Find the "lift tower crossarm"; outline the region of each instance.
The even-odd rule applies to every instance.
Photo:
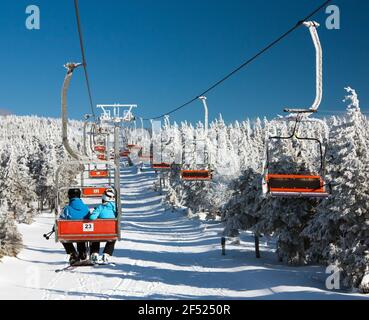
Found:
[[[98,104],[97,108],[102,110],[102,114],[100,118],[101,121],[110,122],[130,122],[135,120],[135,118],[133,114],[133,109],[137,108],[137,104]],[[123,113],[121,113],[121,110],[123,110]]]

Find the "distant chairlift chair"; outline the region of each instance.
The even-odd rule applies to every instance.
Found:
[[[207,159],[208,165],[207,163],[207,168],[203,169],[187,169],[181,170],[181,179],[184,181],[193,181],[191,182],[200,181],[210,181],[213,179],[213,175],[211,170],[210,167],[209,160],[209,156],[205,149],[204,151],[205,153],[205,158]],[[207,98],[205,97],[201,97],[199,98],[203,103],[203,104],[205,112],[205,129],[204,127],[205,135],[205,141],[207,141],[208,131],[208,106],[206,102]],[[195,143],[195,148],[196,146],[196,141]]]

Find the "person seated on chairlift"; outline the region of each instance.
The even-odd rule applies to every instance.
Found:
[[[102,197],[102,204],[95,208],[93,212],[90,214],[89,218],[90,220],[105,219],[116,219],[117,214],[116,210],[115,197],[115,193],[114,189],[110,188],[104,192],[104,194]],[[116,241],[108,241],[105,246],[103,253],[102,259],[100,260],[99,254],[100,248],[100,242],[91,242],[91,261],[94,263],[98,263],[98,262],[102,260],[103,263],[109,263],[109,259],[113,254],[115,246]]]
[[[62,213],[59,219],[66,220],[82,220],[86,219],[89,215],[89,208],[85,205],[81,199],[81,189],[69,189],[68,192],[69,204],[64,208]],[[71,265],[76,263],[87,259],[87,255],[86,244],[85,242],[77,242],[77,252],[73,243],[63,243],[64,249],[65,247],[66,252],[69,256],[69,261]]]

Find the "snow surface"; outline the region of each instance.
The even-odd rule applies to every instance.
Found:
[[[246,233],[242,235],[240,245],[227,244],[227,256],[221,256],[220,239],[224,226],[218,222],[204,222],[197,219],[189,219],[184,212],[166,210],[160,195],[153,191],[152,186],[157,177],[150,170],[137,175],[135,168],[124,168],[122,172],[122,196],[123,202],[122,241],[117,244],[114,259],[116,267],[106,266],[78,268],[71,272],[54,273],[66,265],[66,255],[61,245],[54,242],[43,239],[42,235],[51,229],[53,222],[53,214],[45,214],[37,218],[35,224],[18,226],[24,237],[25,247],[17,258],[4,258],[0,264],[0,299],[169,299],[364,299],[369,298],[363,295],[329,291],[325,289],[325,269],[319,266],[297,267],[289,267],[278,263],[273,251],[273,243],[267,243],[264,237],[261,243],[262,259],[255,259],[253,237]]]

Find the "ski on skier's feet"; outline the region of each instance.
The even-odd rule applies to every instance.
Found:
[[[70,265],[67,265],[66,267],[59,269],[55,270],[56,273],[58,273],[66,271],[72,271],[79,267],[83,267],[94,266],[94,265],[91,261],[87,260],[83,261],[80,261]]]
[[[117,265],[111,262],[98,262],[93,265],[93,266],[97,267],[102,266],[110,266],[114,267]]]
[[[69,265],[65,267],[60,269],[55,270],[56,273],[66,272],[69,271],[73,271],[76,267],[72,265]]]

